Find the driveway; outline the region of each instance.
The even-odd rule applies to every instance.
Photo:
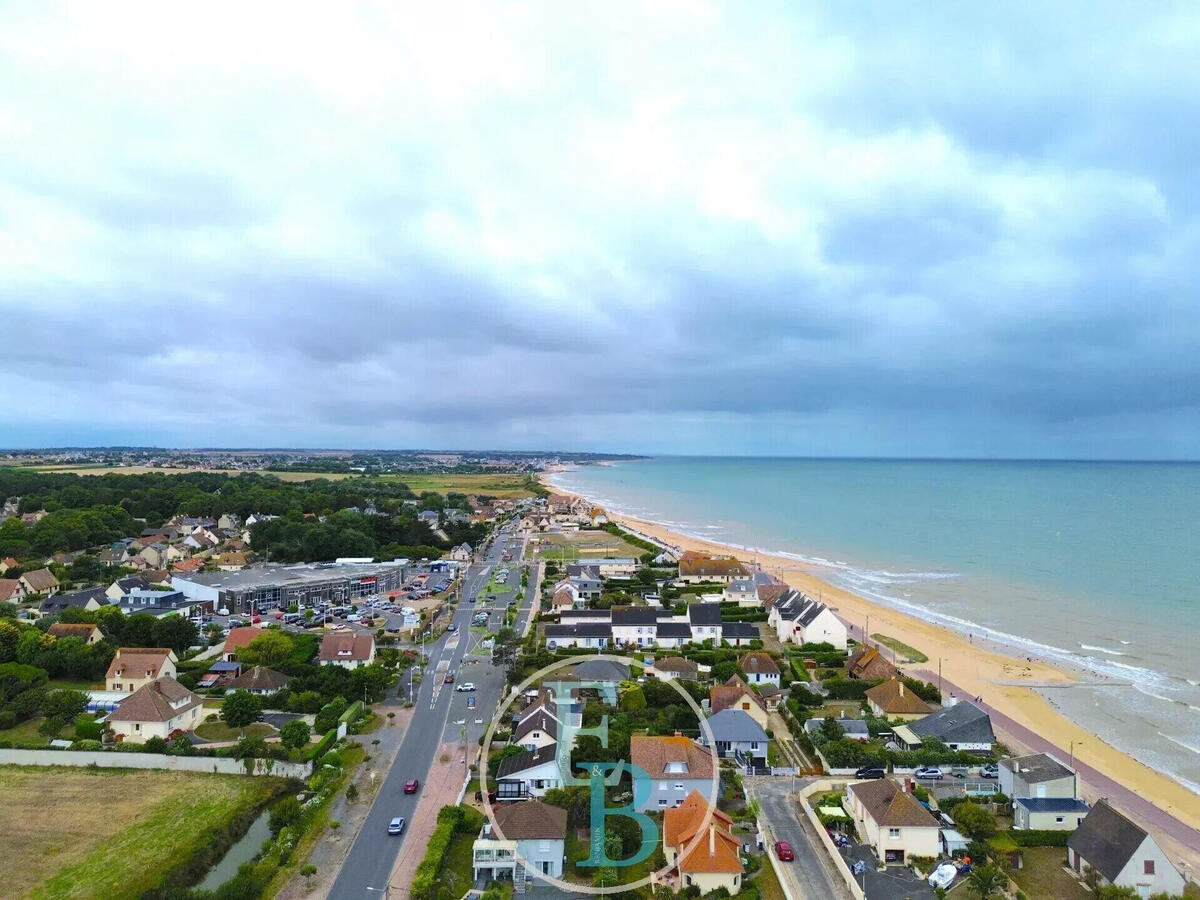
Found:
[[[865,896],[874,900],[918,900],[918,898],[936,898],[936,892],[927,882],[917,878],[909,867],[889,866],[881,871],[876,869],[877,859],[872,848],[866,845],[852,843],[840,851],[850,867],[857,861],[864,861],[866,865],[864,873],[858,877],[860,885],[864,885]]]
[[[794,799],[789,797],[792,778],[745,778],[744,783],[748,794],[759,802],[767,832],[763,837],[771,853],[770,845],[779,840],[787,841],[794,848],[795,862],[779,864],[786,881],[794,898],[818,898],[834,900],[849,900],[850,894],[834,870],[835,862],[829,859],[807,819],[803,819]]]

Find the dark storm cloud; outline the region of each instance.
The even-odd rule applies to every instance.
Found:
[[[0,39],[0,295],[7,339],[0,365],[8,399],[0,443],[128,441],[219,444],[542,446],[704,452],[1197,456],[1200,452],[1200,298],[1193,271],[1200,254],[1200,15],[1186,3],[1141,8],[1058,4],[941,10],[889,4],[766,11],[698,4],[668,11],[499,14],[485,4],[469,14],[423,11],[419,21],[385,10],[300,15],[285,8],[240,12],[238,31],[197,22],[180,32],[170,10],[150,5],[113,16],[37,6],[13,14]]]

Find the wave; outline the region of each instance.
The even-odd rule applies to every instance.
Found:
[[[1080,643],[1080,648],[1086,650],[1100,652],[1115,656],[1127,656],[1127,653],[1103,647]]]
[[[1194,745],[1179,739],[1158,730],[1158,735],[1177,745],[1198,755],[1200,755],[1200,748]]]

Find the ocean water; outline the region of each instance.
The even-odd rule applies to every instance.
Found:
[[[860,595],[1010,646],[1016,651],[1080,669],[1123,685],[1045,691],[1056,706],[1106,740],[1200,792],[1200,464],[1007,461],[840,460],[671,457],[574,468],[552,475],[553,482],[617,511],[662,523],[694,536],[785,555],[820,568],[825,578]]]

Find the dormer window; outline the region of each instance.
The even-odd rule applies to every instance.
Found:
[[[677,761],[673,762],[668,762],[666,768],[667,774],[687,774],[689,771],[687,763],[682,761]]]

